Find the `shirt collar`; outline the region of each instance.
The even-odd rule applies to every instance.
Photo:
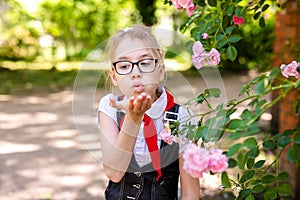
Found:
[[[167,103],[167,98],[166,93],[164,88],[162,86],[162,93],[158,99],[153,103],[150,109],[146,111],[146,113],[149,117],[153,119],[157,119],[164,113]]]

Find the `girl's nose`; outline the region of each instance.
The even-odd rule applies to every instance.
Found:
[[[142,76],[142,72],[141,72],[136,64],[133,66],[133,68],[131,74],[131,78],[133,78],[134,79]]]

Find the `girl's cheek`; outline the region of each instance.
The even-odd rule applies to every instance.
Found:
[[[130,83],[126,78],[122,78],[118,80],[118,86],[122,94],[123,94],[128,97],[130,96],[131,92],[131,87],[129,83]]]

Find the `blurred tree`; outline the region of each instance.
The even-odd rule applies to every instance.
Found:
[[[108,0],[103,1],[95,0],[71,0],[67,1],[61,0],[55,1],[49,0],[45,0],[41,5],[39,12],[40,19],[38,18],[42,23],[46,33],[51,34],[56,42],[63,45],[66,51],[66,60],[76,60],[84,58],[87,54],[101,42],[105,41],[112,33],[133,23],[137,23],[142,20],[136,11],[135,6],[133,1],[119,0],[120,1]]]
[[[19,4],[17,0],[5,0],[0,2],[1,11],[0,24],[0,33],[1,37],[0,42],[0,59],[3,60],[14,60],[12,61],[23,60],[30,61],[34,60],[39,53],[39,42],[37,37],[39,32],[32,26],[31,22],[31,18],[25,9]]]
[[[157,19],[155,15],[155,9],[156,11],[155,2],[154,0],[146,0],[148,1],[142,0],[135,0],[135,2],[136,6],[139,11],[141,16],[142,16],[142,20],[145,25],[151,26],[157,23]]]

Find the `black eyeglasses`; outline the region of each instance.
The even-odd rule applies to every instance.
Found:
[[[141,72],[145,73],[149,73],[153,72],[156,68],[156,65],[158,61],[158,59],[150,58],[145,58],[147,59],[143,59],[137,62],[132,62],[123,60],[115,62],[113,64],[115,71],[120,75],[125,75],[131,73],[135,64],[138,68]]]

